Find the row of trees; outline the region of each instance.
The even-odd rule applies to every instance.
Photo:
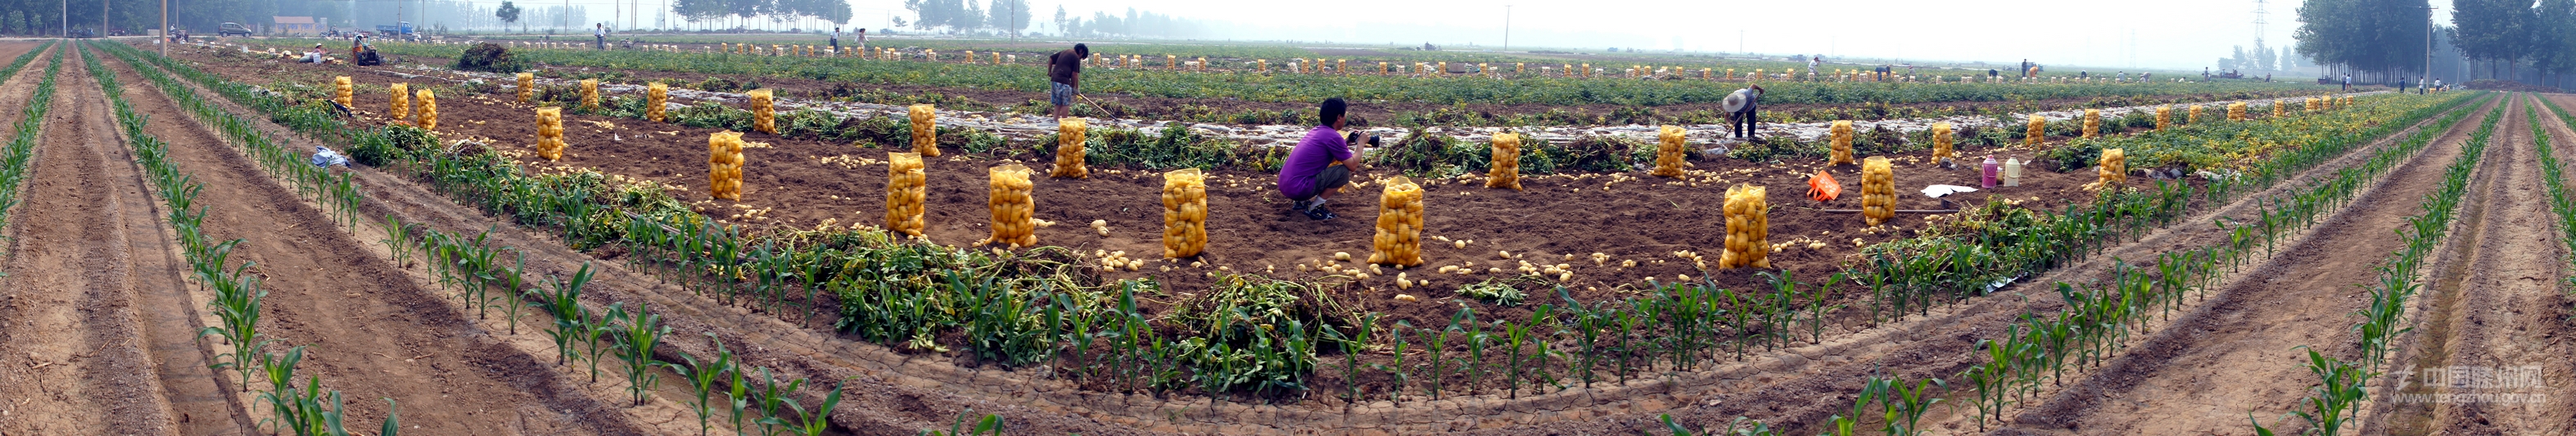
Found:
[[[742,21],[764,19],[776,23],[807,19],[818,20],[836,25],[848,23],[854,14],[846,0],[674,0],[671,12],[692,23],[709,23],[730,20],[740,26]]]
[[[2242,46],[2235,46],[2231,57],[2217,59],[2218,70],[2233,70],[2249,72],[2294,71],[2302,68],[2314,66],[2306,63],[2303,57],[2295,53],[2288,46],[2276,49],[2268,47],[2258,40],[2251,51]]]
[[[2576,72],[2576,0],[2451,0],[2451,26],[2436,29],[2431,19],[2433,7],[2420,0],[2307,0],[2298,10],[2301,25],[2296,31],[2296,52],[2322,63],[2339,65],[2356,72],[2387,78],[2414,78],[2427,66],[2427,53],[2435,32],[2470,60],[2484,64],[2486,77],[2547,82],[2550,76]]]

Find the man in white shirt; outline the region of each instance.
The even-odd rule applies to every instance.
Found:
[[[595,49],[601,50],[605,50],[605,39],[606,33],[604,27],[604,23],[595,23],[594,38],[595,36]]]

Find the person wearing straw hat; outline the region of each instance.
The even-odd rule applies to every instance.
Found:
[[[1735,138],[1758,141],[1758,135],[1754,132],[1758,122],[1757,115],[1759,96],[1766,91],[1757,84],[1749,84],[1746,88],[1739,89],[1726,96],[1723,101],[1723,108],[1726,112],[1730,127]]]

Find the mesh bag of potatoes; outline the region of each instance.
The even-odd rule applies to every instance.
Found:
[[[1895,195],[1891,161],[1884,157],[1872,157],[1865,160],[1862,165],[1861,211],[1866,223],[1872,226],[1879,225],[1891,219],[1894,215]]]
[[[435,130],[439,117],[436,99],[432,91],[428,89],[417,90],[415,100],[418,107],[416,125],[425,130]]]
[[[887,229],[891,232],[898,232],[919,237],[925,228],[924,215],[924,204],[926,200],[926,173],[921,155],[917,153],[895,152],[888,155],[888,168],[886,212]]]
[[[601,108],[601,102],[598,87],[599,81],[596,79],[584,79],[579,82],[580,92],[580,107],[589,110],[597,110]]]
[[[389,85],[390,105],[387,117],[393,120],[408,120],[411,116],[410,92],[407,85],[402,83],[397,83]]]
[[[1767,239],[1767,208],[1766,187],[1749,184],[1738,184],[1727,191],[1723,208],[1726,224],[1726,246],[1720,260],[1720,268],[1737,268],[1744,267],[1769,268],[1767,254],[1771,251]]]
[[[535,148],[539,157],[552,161],[561,161],[566,144],[563,138],[563,131],[561,111],[561,107],[542,107],[536,109],[536,125],[538,132],[538,140]]]
[[[1497,133],[1492,136],[1492,155],[1486,187],[1519,190],[1523,189],[1518,176],[1518,158],[1520,154],[1521,135],[1511,133]]]
[[[2246,112],[2249,104],[2243,102],[2232,102],[2227,107],[2227,119],[2231,121],[2242,121],[2246,119]]]
[[[533,97],[533,92],[534,78],[533,73],[522,72],[517,74],[517,85],[516,94],[517,100],[521,103],[528,103]]]
[[[1684,160],[1688,151],[1685,141],[1686,130],[1677,126],[1661,126],[1659,134],[1659,142],[1657,152],[1657,165],[1650,175],[1665,177],[1681,177],[1689,164]]]
[[[1207,216],[1207,206],[1205,188],[1205,175],[1196,168],[1171,171],[1164,174],[1164,186],[1162,196],[1165,220],[1164,242],[1166,258],[1184,258],[1198,255],[1204,248],[1206,241],[1205,223]]]
[[[1954,141],[1952,125],[1947,122],[1939,122],[1932,125],[1933,155],[1935,164],[1946,164],[1955,159]]]
[[[2098,170],[2099,180],[2092,185],[2096,187],[2107,187],[2115,185],[2124,184],[2126,175],[2124,150],[2116,148],[2102,150]]]
[[[2184,124],[2188,125],[2196,123],[2202,109],[2202,105],[2189,105],[2188,107]]]
[[[2045,130],[2047,119],[2040,115],[2034,114],[2029,116],[2025,140],[2025,146],[2036,146],[2042,143],[2045,137]]]
[[[711,133],[709,142],[710,186],[711,197],[739,201],[741,197],[742,175],[745,159],[743,153],[744,143],[740,132],[725,131]]]
[[[354,108],[353,97],[353,83],[349,76],[336,76],[334,80],[334,95],[333,100],[337,102],[340,106],[348,108]]]
[[[2165,130],[2169,125],[2171,107],[2168,105],[2164,106],[2157,106],[2155,114],[2155,130],[2160,131]]]
[[[1037,224],[1033,216],[1033,183],[1031,179],[1033,171],[1020,164],[1006,164],[988,169],[989,181],[988,207],[991,219],[991,236],[985,243],[1007,244],[1014,248],[1025,247],[1037,245],[1034,230]]]
[[[1833,122],[1830,129],[1831,145],[1831,159],[1828,164],[1832,165],[1849,164],[1855,163],[1855,154],[1853,148],[1854,133],[1852,122],[1847,120],[1839,120]]]
[[[647,94],[646,119],[655,122],[666,122],[665,107],[668,102],[668,86],[662,82],[653,82],[648,85]]]
[[[2099,138],[2101,123],[2101,114],[2099,109],[2085,109],[2082,124],[2082,138]]]
[[[935,106],[928,104],[914,104],[908,109],[914,152],[924,157],[936,157],[940,156],[936,141],[935,121],[936,117]]]
[[[1087,128],[1087,120],[1079,118],[1067,118],[1059,121],[1058,147],[1054,167],[1050,173],[1050,177],[1067,178],[1086,178],[1088,174],[1085,145]]]
[[[773,91],[769,89],[758,89],[747,92],[751,107],[751,111],[753,115],[754,129],[763,133],[777,134],[773,101]]]
[[[1383,182],[1380,206],[1373,243],[1374,252],[1369,256],[1368,262],[1375,264],[1392,264],[1402,266],[1417,266],[1422,263],[1420,234],[1423,220],[1423,188],[1409,179],[1400,176]]]

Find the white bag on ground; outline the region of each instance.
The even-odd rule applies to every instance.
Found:
[[[347,167],[349,162],[348,158],[325,147],[321,146],[316,146],[316,150],[311,159],[311,163],[318,167],[340,166]]]

